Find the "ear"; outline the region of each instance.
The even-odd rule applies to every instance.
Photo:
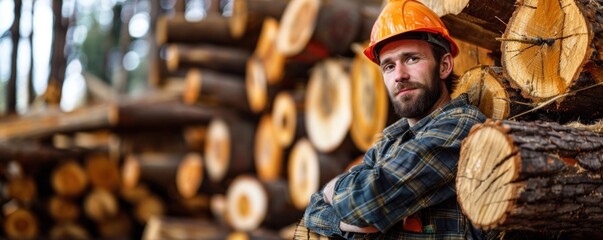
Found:
[[[443,80],[447,78],[450,74],[452,74],[454,63],[453,56],[449,53],[445,53],[440,62],[440,69],[439,74],[440,72],[440,78]]]

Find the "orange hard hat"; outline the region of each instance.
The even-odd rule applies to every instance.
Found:
[[[399,39],[420,39],[444,48],[454,56],[458,55],[458,47],[455,42],[451,39],[447,29],[439,17],[430,9],[421,3],[415,0],[389,0],[377,18],[373,26],[368,47],[364,50],[364,54],[375,63],[379,64],[379,59],[378,55],[380,48],[388,42]]]

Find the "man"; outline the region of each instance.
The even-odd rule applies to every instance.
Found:
[[[385,6],[373,27],[370,44],[363,52],[367,57],[380,66],[394,109],[402,118],[383,131],[383,138],[367,151],[361,164],[332,180],[320,191],[313,195],[296,233],[296,238],[307,238],[314,234],[331,237],[382,239],[481,239],[483,234],[475,229],[462,214],[456,201],[455,180],[461,142],[473,125],[485,121],[485,116],[476,108],[468,104],[466,94],[451,100],[450,94],[454,88],[456,78],[453,74],[453,57],[458,54],[458,47],[450,37],[447,30],[437,15],[419,2],[412,0],[390,0]]]

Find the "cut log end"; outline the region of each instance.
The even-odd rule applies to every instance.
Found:
[[[276,95],[274,102],[272,114],[275,138],[277,139],[281,146],[286,147],[291,145],[294,139],[297,129],[297,110],[294,98],[289,92],[282,92]]]
[[[247,0],[236,0],[231,3],[233,4],[232,11],[232,15],[229,19],[229,23],[230,31],[231,35],[236,39],[242,37],[246,30],[248,20],[249,16],[247,4]]]
[[[87,216],[91,219],[95,221],[100,222],[107,220],[117,215],[119,209],[119,205],[115,196],[110,192],[104,189],[97,188],[88,195],[84,201],[84,210]]]
[[[68,161],[57,168],[53,171],[52,182],[53,189],[55,190],[58,195],[73,197],[81,195],[86,188],[88,183],[88,178],[84,170],[79,164],[74,161]]]
[[[477,66],[466,71],[459,79],[457,87],[451,95],[452,98],[457,97],[463,93],[467,93],[471,104],[479,108],[481,112],[489,118],[497,120],[505,119],[509,116],[510,110],[510,99],[505,88],[502,84],[500,78],[503,77],[492,71],[492,67],[486,66]]]
[[[420,2],[421,2],[432,10],[439,16],[443,16],[448,14],[452,14],[455,15],[461,13],[461,11],[467,7],[468,7],[469,1],[470,0],[449,0],[444,3],[438,0],[420,0]]]
[[[388,94],[379,69],[376,65],[365,57],[362,53],[358,53],[352,62],[351,75],[351,93],[352,117],[350,134],[356,146],[363,151],[367,150],[376,142],[377,138],[381,133],[387,121],[389,105]]]
[[[128,155],[124,161],[121,172],[123,181],[123,186],[126,188],[133,188],[137,186],[140,176],[140,165],[139,161],[135,156],[131,155]]]
[[[585,19],[575,1],[568,1],[566,6],[561,6],[560,2],[555,1],[551,2],[531,0],[523,2],[513,14],[502,40],[503,64],[507,73],[524,91],[528,96],[538,99],[553,97],[565,93],[579,74],[583,65],[591,56],[589,44],[590,40],[588,24]]]
[[[514,206],[512,205],[516,190],[515,185],[511,182],[517,178],[515,174],[520,166],[518,156],[512,141],[505,133],[503,127],[492,124],[486,124],[471,133],[463,142],[459,162],[459,171],[457,177],[457,187],[458,201],[464,212],[474,225],[483,229],[490,229],[495,227],[505,219]]]
[[[178,191],[182,197],[186,198],[190,198],[194,197],[197,193],[202,183],[203,179],[203,170],[202,159],[200,155],[196,153],[190,153],[185,156],[183,160],[180,164],[177,171],[176,179],[176,183]]]
[[[49,213],[51,217],[59,222],[76,221],[80,215],[80,209],[78,205],[73,201],[67,198],[55,196],[49,200]]]
[[[301,53],[310,40],[314,31],[317,17],[320,7],[320,0],[292,0],[288,5],[281,19],[281,23],[277,39],[277,48],[286,56],[290,57]]]
[[[229,128],[225,121],[221,119],[215,119],[208,125],[207,139],[205,147],[205,156],[208,178],[214,182],[219,182],[224,178],[229,167],[231,142]]]
[[[264,21],[256,49],[254,54],[259,58],[260,58],[266,75],[267,83],[273,85],[279,83],[283,77],[285,64],[285,56],[275,46],[277,44],[277,37],[279,24],[277,20],[273,18],[266,18]]]
[[[8,186],[8,192],[10,197],[19,201],[26,203],[30,203],[35,200],[37,191],[37,186],[34,179],[31,177],[19,177],[10,180]]]
[[[265,109],[268,103],[268,86],[266,73],[261,60],[253,57],[248,60],[245,82],[247,94],[247,99],[251,109],[254,113],[258,113]]]
[[[187,73],[185,79],[185,90],[183,94],[183,101],[188,104],[192,104],[196,102],[199,99],[202,85],[202,78],[200,70],[196,69],[190,69]]]
[[[165,208],[164,204],[160,198],[151,195],[142,199],[137,203],[135,207],[134,214],[137,220],[141,223],[146,223],[152,218],[156,216],[161,216],[165,213]]]
[[[344,68],[344,63],[339,61],[327,60],[313,69],[307,86],[305,112],[305,122],[308,133],[309,139],[318,150],[322,152],[332,152],[342,144],[349,130],[352,121],[351,98],[351,86],[349,77]]]
[[[19,208],[5,217],[4,222],[4,232],[9,239],[34,239],[38,238],[39,230],[37,217],[33,213],[28,210],[23,209]]]
[[[258,228],[266,216],[268,209],[268,196],[261,183],[253,177],[243,175],[236,178],[230,186],[227,192],[226,212],[228,221],[235,230],[246,231],[252,230]]]
[[[119,168],[117,162],[111,159],[105,154],[100,154],[96,155],[92,155],[88,156],[86,163],[86,169],[92,185],[96,187],[110,190],[114,190],[118,188],[121,184],[120,173]]]
[[[271,115],[267,114],[261,118],[256,132],[255,139],[254,153],[255,157],[255,166],[259,179],[266,181],[276,180],[281,177],[283,151],[281,146],[276,139]]]
[[[178,46],[176,45],[170,45],[165,48],[166,60],[166,67],[168,71],[173,72],[179,69],[179,61],[180,60]]]
[[[302,139],[295,144],[289,158],[288,171],[289,185],[289,189],[295,189],[295,191],[290,191],[290,197],[294,206],[298,209],[305,209],[310,200],[311,195],[318,190],[320,182],[320,172],[317,153],[313,148],[310,142],[306,139]]]

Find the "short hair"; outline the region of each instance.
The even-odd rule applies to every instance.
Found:
[[[447,50],[440,46],[435,44],[430,43],[431,49],[436,62],[436,68],[440,65],[442,58],[446,53],[450,53]],[[445,80],[445,84],[449,94],[451,94],[455,89],[457,85],[459,76],[451,72],[447,78]]]

